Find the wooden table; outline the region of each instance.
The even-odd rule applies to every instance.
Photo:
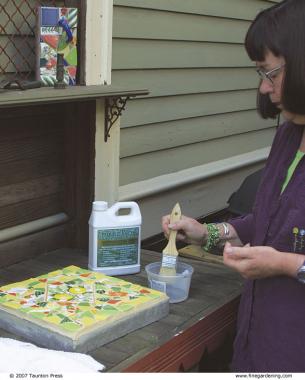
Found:
[[[94,358],[104,364],[108,372],[174,372],[191,370],[198,363],[206,352],[213,352],[222,345],[229,334],[234,334],[237,308],[242,287],[242,280],[239,275],[222,265],[207,263],[185,258],[180,259],[193,266],[194,270],[189,297],[186,301],[170,305],[170,314],[161,320],[130,333],[89,353]],[[30,277],[34,277],[68,265],[76,265],[87,269],[87,257],[85,252],[79,250],[65,249],[60,249],[23,262],[0,269],[0,285],[23,280]],[[120,276],[126,280],[147,286],[147,279],[145,271],[145,265],[151,262],[161,261],[161,254],[143,249],[141,259],[141,273],[134,275]],[[0,329],[0,336],[21,339],[5,331]]]

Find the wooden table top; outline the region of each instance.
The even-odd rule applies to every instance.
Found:
[[[147,355],[155,351],[203,319],[214,313],[238,298],[241,292],[243,280],[239,275],[223,265],[203,262],[183,257],[179,259],[193,266],[194,270],[188,300],[175,304],[170,304],[170,312],[168,316],[158,321],[139,329],[88,353],[94,358],[105,365],[108,372],[120,372],[136,363]],[[88,260],[85,251],[70,249],[61,249],[41,255],[34,259],[29,260],[0,269],[0,286],[40,275],[68,265],[76,265],[87,269]],[[147,286],[147,278],[144,265],[161,260],[162,254],[142,249],[141,256],[141,272],[135,275],[119,276],[128,281]],[[0,336],[17,339],[21,339],[12,334],[0,329]]]

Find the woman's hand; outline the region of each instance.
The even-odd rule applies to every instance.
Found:
[[[247,245],[243,247],[233,247],[228,241],[224,248],[223,256],[224,258],[224,264],[236,270],[245,278],[252,279],[256,279],[288,274],[285,266],[286,260],[290,260],[286,253],[278,251],[271,247],[265,246],[259,246],[251,247]]]
[[[177,240],[179,240],[189,244],[200,245],[205,244],[207,235],[207,230],[205,226],[198,222],[194,219],[182,215],[181,220],[171,225],[170,224],[170,215],[167,215],[162,218],[162,228],[165,235],[168,239],[170,229],[178,231],[177,236]]]

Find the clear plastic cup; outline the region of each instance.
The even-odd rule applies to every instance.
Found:
[[[156,290],[166,293],[169,298],[169,303],[176,303],[184,301],[188,298],[191,279],[193,272],[193,267],[187,264],[179,262],[177,264],[176,271],[176,275],[169,276],[167,275],[159,275],[161,264],[161,262],[157,262],[146,265],[145,269],[147,273],[149,287]]]

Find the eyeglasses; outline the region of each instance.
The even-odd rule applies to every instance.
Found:
[[[273,79],[276,77],[279,72],[285,65],[286,64],[282,64],[282,65],[271,70],[267,72],[261,69],[256,69],[256,71],[262,80],[268,80],[273,86],[274,82]]]

